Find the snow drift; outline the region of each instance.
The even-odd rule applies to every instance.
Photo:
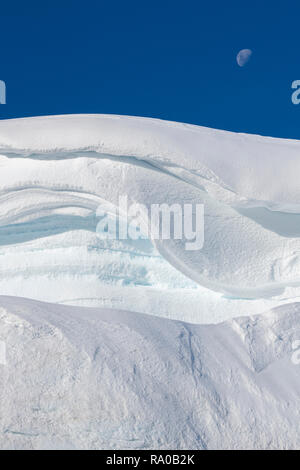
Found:
[[[300,369],[292,363],[292,341],[300,335],[300,304],[292,304],[252,318],[240,318],[218,325],[194,325],[131,312],[62,306],[15,298],[0,297],[0,335],[6,338],[8,367],[1,374],[1,448],[9,448],[150,449],[286,449],[299,448],[299,387]]]
[[[85,115],[27,118],[0,122],[0,338],[6,344],[7,363],[0,365],[0,448],[158,449],[299,448],[299,366],[292,362],[292,343],[300,340],[300,188],[298,180],[300,169],[300,142],[245,135],[156,120],[115,116]],[[185,248],[186,240],[155,240],[151,237],[137,240],[108,240],[97,235],[97,208],[103,203],[116,206],[120,196],[128,196],[129,203],[154,204],[204,204],[205,241],[202,250],[189,252]]]
[[[98,305],[134,309],[130,298],[135,297],[129,288],[138,286],[142,298],[140,311],[151,313],[161,298],[161,292],[179,288],[183,297],[192,299],[189,321],[218,321],[240,313],[242,307],[249,311],[249,301],[230,302],[221,298],[252,299],[253,314],[290,301],[299,300],[300,268],[300,191],[298,182],[300,142],[243,135],[193,126],[148,119],[111,116],[86,115],[19,119],[0,122],[0,225],[2,294],[19,295],[44,300],[89,306]],[[185,240],[162,240],[132,244],[125,243],[107,244],[98,240],[95,233],[97,207],[104,201],[117,206],[119,195],[127,195],[130,202],[139,202],[148,207],[154,203],[203,203],[205,212],[205,241],[203,249],[195,252],[185,250]],[[165,316],[182,319],[172,301],[165,300],[162,312]],[[197,316],[193,304],[206,306],[209,301],[211,318]],[[120,296],[120,283],[125,294]],[[223,318],[219,313],[224,303]],[[119,301],[106,300],[117,297]],[[111,294],[106,297],[107,288]]]

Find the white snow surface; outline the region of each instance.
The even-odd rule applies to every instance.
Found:
[[[0,339],[6,346],[7,364],[0,364],[0,448],[157,449],[299,448],[299,367],[292,360],[292,344],[300,339],[300,142],[227,132],[190,125],[136,117],[100,115],[70,115],[6,120],[0,122]],[[154,204],[204,204],[205,245],[198,251],[186,251],[185,240],[155,240],[151,237],[137,240],[105,240],[96,235],[97,209],[100,204],[118,205],[119,196],[127,195],[129,203]]]
[[[10,449],[254,449],[295,449],[300,447],[299,422],[299,390],[300,368],[292,363],[292,341],[300,336],[300,304],[290,304],[258,316],[237,318],[218,325],[195,325],[132,312],[55,305],[20,298],[0,297],[0,334],[7,339],[7,366],[1,366],[0,409],[1,448]]]
[[[23,296],[42,300],[87,306],[106,306],[152,313],[160,303],[162,316],[196,322],[217,322],[246,312],[257,313],[280,304],[300,300],[300,187],[297,176],[300,170],[300,142],[237,134],[189,125],[142,118],[99,115],[72,115],[15,119],[0,122],[0,247],[2,294]],[[188,252],[185,247],[186,240],[156,240],[132,243],[126,242],[110,243],[99,240],[95,232],[97,223],[96,210],[100,203],[118,204],[119,196],[128,195],[128,201],[142,203],[148,208],[154,203],[204,204],[205,218],[205,242],[202,250]],[[182,318],[181,305],[175,299],[179,289],[181,299],[192,303],[186,317]],[[200,315],[196,305],[209,307]],[[139,292],[140,303],[135,304],[136,286]]]

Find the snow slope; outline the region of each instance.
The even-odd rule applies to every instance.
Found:
[[[71,307],[37,302],[20,298],[0,297],[0,336],[6,338],[7,352],[7,366],[0,366],[0,447],[7,449],[47,449],[51,448],[110,449],[295,449],[300,447],[299,424],[299,389],[300,367],[292,363],[292,342],[300,335],[300,304],[293,304],[276,309],[259,316],[238,318],[218,325],[196,325],[125,311]]]
[[[107,449],[299,449],[299,366],[292,359],[300,336],[300,142],[245,135],[150,119],[99,115],[73,115],[19,119],[0,122],[0,449],[46,449],[50,448]],[[146,240],[108,240],[97,230],[99,205],[117,206],[120,196],[126,195],[129,203],[142,203],[147,210],[151,204],[204,204],[205,245],[199,251],[186,251],[185,240],[155,240],[152,232]],[[3,358],[3,343],[6,347],[6,364]],[[143,215],[147,225],[146,209]]]
[[[138,310],[149,314],[160,310],[163,316],[197,322],[219,321],[233,316],[254,313],[285,303],[299,300],[300,294],[300,192],[298,179],[300,142],[236,134],[183,124],[140,118],[94,115],[25,118],[0,122],[0,264],[1,294],[21,295],[42,300],[87,306],[95,305]],[[160,240],[147,243],[105,243],[95,236],[97,206],[104,201],[116,205],[120,195],[127,195],[130,202],[144,203],[147,208],[154,203],[203,203],[205,212],[205,241],[203,249],[195,252],[185,250],[185,240]],[[140,304],[134,305],[136,287],[139,291]],[[184,315],[181,306],[191,302]],[[178,292],[183,304],[177,302]]]

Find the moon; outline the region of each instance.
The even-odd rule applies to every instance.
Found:
[[[252,54],[252,50],[250,49],[243,49],[239,51],[236,57],[237,64],[241,67],[244,67],[248,62],[249,61]]]

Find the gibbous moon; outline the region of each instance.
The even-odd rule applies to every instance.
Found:
[[[236,58],[237,62],[237,64],[241,67],[245,66],[250,59],[250,58],[252,54],[252,50],[250,49],[243,49],[239,51]]]

